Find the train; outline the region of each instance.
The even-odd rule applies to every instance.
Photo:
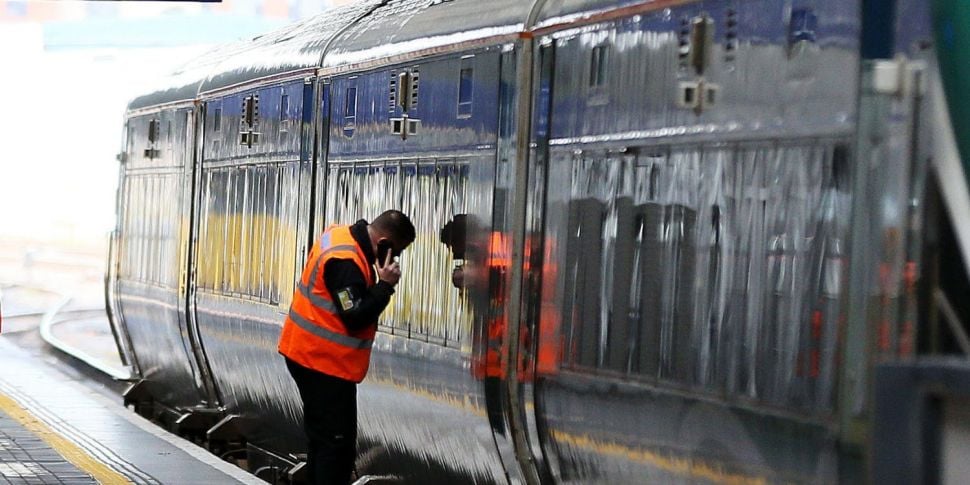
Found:
[[[114,230],[106,275],[106,304],[120,353],[136,378],[123,397],[126,405],[274,483],[300,483],[306,478],[300,397],[275,346],[310,245],[326,227],[374,217],[392,207],[411,216],[418,238],[401,257],[403,280],[378,325],[369,374],[359,388],[358,478],[391,483],[855,483],[884,476],[943,479],[937,466],[945,442],[917,462],[890,459],[885,443],[912,423],[880,418],[901,411],[885,375],[970,352],[967,337],[970,247],[966,167],[959,156],[970,120],[958,94],[970,79],[964,71],[968,16],[957,3],[904,0],[365,0],[330,10],[281,30],[216,48],[188,62],[129,103],[125,117]]]

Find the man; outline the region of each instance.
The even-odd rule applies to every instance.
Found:
[[[281,334],[278,349],[285,358],[287,367],[299,390],[304,406],[304,427],[308,440],[308,473],[312,484],[345,484],[350,483],[356,452],[357,417],[356,408],[356,386],[366,375],[378,317],[386,307],[401,276],[401,269],[395,258],[415,240],[415,229],[408,217],[399,211],[389,209],[371,223],[361,220],[351,226],[339,225],[328,228],[312,249],[297,288]]]

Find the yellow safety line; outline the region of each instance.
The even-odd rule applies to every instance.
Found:
[[[0,393],[0,409],[36,435],[60,454],[64,458],[91,476],[100,483],[104,485],[120,485],[133,483],[124,476],[96,459],[76,444],[65,438],[53,430],[45,423],[36,417],[5,394]]]

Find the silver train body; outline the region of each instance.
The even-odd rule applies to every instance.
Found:
[[[372,0],[332,10],[286,29],[218,49],[191,62],[129,105],[108,282],[110,311],[122,353],[140,378],[125,399],[169,427],[199,438],[228,457],[243,444],[251,469],[270,481],[298,480],[303,442],[299,396],[275,347],[307,250],[326,225],[373,218],[386,208],[398,208],[413,217],[418,239],[402,257],[404,277],[380,323],[369,375],[359,388],[359,475],[393,474],[410,483],[852,482],[864,474],[871,362],[904,358],[915,353],[917,295],[910,277],[920,266],[920,205],[927,147],[918,126],[922,92],[908,83],[925,70],[931,20],[923,2],[895,2],[908,22],[873,28],[861,0],[501,0]],[[438,238],[443,227],[461,213],[466,217],[467,250],[457,255]],[[466,277],[461,289],[453,284],[451,271],[460,265]]]

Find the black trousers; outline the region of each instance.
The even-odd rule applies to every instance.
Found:
[[[318,485],[346,485],[350,483],[356,454],[357,420],[356,395],[356,383],[321,373],[304,367],[286,358],[287,368],[297,385],[303,402],[304,418],[304,428],[308,441],[308,472],[310,483]]]

